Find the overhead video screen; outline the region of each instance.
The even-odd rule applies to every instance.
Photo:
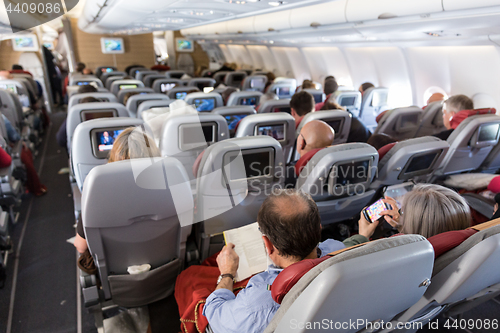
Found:
[[[122,38],[103,38],[105,37],[101,38],[101,49],[103,54],[120,54],[125,52],[124,46],[124,42]]]
[[[33,34],[28,34],[26,35],[20,35],[22,36],[12,38],[12,46],[14,51],[19,51],[23,52],[28,51],[37,52],[39,49],[38,41],[37,40],[37,36]]]
[[[194,46],[193,41],[185,39],[180,38],[176,38],[175,45],[176,43],[176,50],[179,52],[193,52],[194,50]]]

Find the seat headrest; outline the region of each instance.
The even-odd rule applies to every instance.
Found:
[[[498,177],[493,178],[488,185],[487,189],[495,193],[500,193],[500,176],[496,176]]]
[[[308,152],[298,160],[298,161],[295,165],[295,172],[298,177],[300,173],[304,167],[312,158],[315,154],[325,148],[317,148]]]
[[[494,108],[484,108],[482,109],[466,110],[462,110],[455,114],[451,120],[450,121],[450,126],[454,129],[456,129],[461,122],[465,119],[469,117],[477,115],[490,114],[496,114],[496,109]]]
[[[435,258],[437,258],[443,254],[454,248],[459,245],[471,236],[478,232],[473,229],[466,229],[464,230],[458,230],[441,233],[437,235],[428,238],[428,240],[432,245],[434,249],[435,254]]]
[[[387,110],[385,111],[384,111],[377,116],[376,118],[376,122],[379,123],[380,123],[380,121],[388,111],[389,111],[391,110]]]
[[[382,160],[382,158],[398,143],[396,142],[385,145],[378,150],[379,156],[379,160]]]

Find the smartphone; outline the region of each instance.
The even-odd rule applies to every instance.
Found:
[[[380,213],[386,210],[390,210],[391,208],[392,207],[380,199],[374,203],[370,206],[363,210],[363,214],[367,221],[371,222],[372,223],[377,220],[381,217]]]

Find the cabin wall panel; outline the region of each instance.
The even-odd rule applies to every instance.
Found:
[[[149,68],[155,64],[155,58],[153,34],[129,35],[119,36],[124,39],[125,50],[125,54],[103,54],[101,51],[100,37],[109,37],[108,35],[90,34],[84,32],[78,28],[77,24],[78,18],[72,18],[71,22],[73,34],[76,61],[85,63],[87,67],[93,70],[99,66],[106,65],[115,65],[116,58],[116,66],[119,70],[123,70],[128,66],[132,64],[139,64]]]
[[[219,46],[224,56],[226,62],[233,62],[233,57],[227,46],[228,45],[223,44],[219,44]]]
[[[246,47],[249,54],[252,60],[254,70],[255,69],[262,69],[266,67],[264,59],[259,49],[264,48],[268,49],[264,46],[256,46],[250,45]]]
[[[249,49],[253,49],[259,53],[263,60],[263,64],[261,68],[263,70],[274,72],[274,69],[277,68],[277,60],[274,56],[270,49],[266,46],[248,46]]]
[[[12,47],[12,43],[11,39],[7,39],[7,40],[0,41],[0,69],[10,70],[11,69],[13,64],[18,64],[19,59],[21,55],[23,52],[18,51],[14,51]]]
[[[302,49],[302,51],[309,66],[312,80],[323,84],[325,77],[330,75],[334,76],[339,84],[348,87],[353,87],[353,84],[348,64],[341,50],[336,47],[306,47]]]
[[[294,78],[294,73],[292,67],[290,60],[287,54],[291,48],[287,47],[270,47],[271,51],[276,59],[276,65],[273,71],[276,76],[286,77],[290,77]],[[296,76],[295,78],[298,80],[300,79]]]
[[[297,84],[300,85],[304,79],[311,79],[311,75],[307,61],[303,54],[299,48],[286,48],[285,51],[288,57],[289,61],[291,67],[292,75],[288,74],[288,70],[286,76],[297,79]]]
[[[232,62],[235,62],[238,66],[240,68],[247,68],[252,66],[253,62],[251,57],[244,45],[227,45],[227,47],[229,51],[232,55]]]

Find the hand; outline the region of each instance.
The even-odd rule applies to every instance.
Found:
[[[367,221],[363,213],[362,212],[360,218],[358,222],[359,230],[359,234],[366,237],[368,239],[370,239],[379,223],[378,220],[375,221],[371,223]]]
[[[384,216],[384,219],[393,227],[399,229],[400,225],[399,221],[400,219],[400,215],[398,207],[396,202],[393,198],[389,197],[386,196],[383,200],[383,202],[387,203],[391,208],[390,210],[386,210],[380,213],[381,216]]]
[[[222,250],[218,255],[216,260],[221,274],[231,274],[235,277],[239,264],[239,258],[234,249],[235,245],[229,242]]]

